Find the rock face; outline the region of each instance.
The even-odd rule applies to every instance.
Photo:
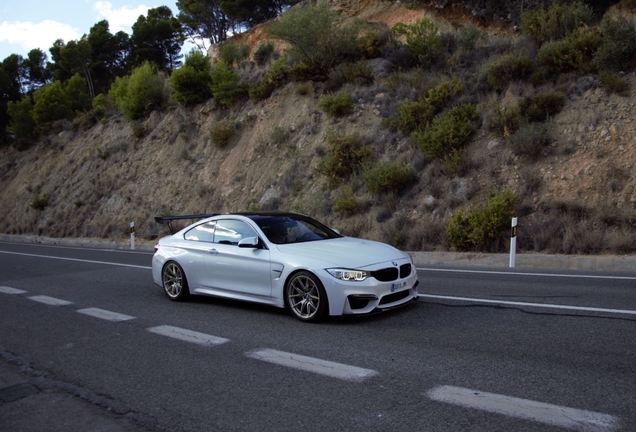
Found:
[[[552,223],[563,223],[563,231],[573,222],[548,219],[561,209],[580,208],[579,229],[632,240],[630,234],[617,228],[630,214],[636,215],[636,99],[607,94],[592,77],[581,77],[567,89],[568,97],[564,110],[548,123],[551,142],[535,162],[516,156],[505,139],[492,137],[484,123],[465,153],[466,166],[449,175],[442,163],[428,163],[407,136],[387,128],[387,118],[395,112],[396,99],[413,95],[392,91],[391,66],[386,59],[374,59],[368,62],[377,77],[371,86],[344,86],[355,99],[353,114],[341,119],[329,119],[318,107],[320,93],[328,92],[328,83],[289,83],[258,104],[245,99],[226,109],[212,101],[190,108],[175,106],[154,113],[137,125],[115,113],[87,129],[75,130],[69,126],[22,153],[10,148],[0,149],[0,215],[2,233],[76,237],[126,238],[130,222],[135,221],[139,241],[151,240],[168,232],[152,218],[158,215],[226,212],[261,209],[294,210],[312,215],[347,234],[387,241],[409,250],[449,249],[444,227],[454,212],[483,206],[492,190],[511,189],[521,200],[520,231],[535,225],[539,236]],[[331,189],[320,169],[327,146],[327,137],[332,134],[357,134],[373,154],[373,160],[410,165],[418,175],[418,182],[401,195],[368,193],[360,173]],[[345,16],[358,16],[390,26],[399,20],[410,22],[431,12],[425,9],[410,9],[387,0],[333,1]],[[218,121],[234,120],[237,133],[223,149],[211,143],[210,131]],[[255,47],[265,34],[262,27],[238,37]],[[339,201],[354,194],[356,211],[352,214],[337,211]],[[506,102],[514,103],[526,89],[514,87],[504,94]],[[243,74],[263,73],[248,64],[240,69]],[[625,76],[633,90],[635,78],[632,72]],[[137,139],[140,128],[146,133]]]

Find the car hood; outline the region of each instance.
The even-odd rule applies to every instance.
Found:
[[[389,245],[375,241],[360,239],[349,237],[342,237],[342,238],[290,244],[276,246],[281,253],[323,261],[332,265],[347,268],[354,268],[359,269],[379,263],[383,262],[408,258],[408,255]]]

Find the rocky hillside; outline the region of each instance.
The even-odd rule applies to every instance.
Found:
[[[397,72],[386,58],[369,60],[376,75],[373,85],[346,84],[342,89],[355,98],[354,112],[334,120],[318,109],[319,95],[331,90],[328,82],[289,82],[269,98],[255,103],[246,98],[226,109],[212,100],[189,109],[174,103],[139,123],[131,123],[116,113],[85,129],[68,123],[30,149],[21,152],[11,148],[0,149],[0,214],[3,233],[59,237],[126,238],[131,220],[137,225],[137,240],[151,241],[168,232],[152,220],[155,215],[224,212],[263,209],[294,210],[312,215],[349,235],[383,240],[409,250],[450,250],[445,228],[451,216],[459,209],[466,211],[485,205],[491,191],[511,190],[519,199],[520,246],[523,250],[563,253],[633,253],[636,249],[636,102],[634,73],[624,75],[632,91],[629,97],[609,93],[592,77],[576,77],[557,85],[567,96],[563,110],[548,123],[549,143],[534,160],[513,153],[506,138],[495,137],[489,128],[485,112],[492,101],[508,107],[538,90],[528,83],[513,83],[502,93],[492,93],[478,100],[482,116],[477,134],[465,152],[462,168],[450,174],[441,163],[427,161],[408,136],[388,125],[398,100],[414,94],[395,84]],[[318,168],[324,157],[329,133],[358,134],[376,161],[389,161],[412,167],[418,180],[402,193],[375,194],[367,190],[360,174],[333,188]],[[434,19],[442,32],[454,32],[461,17],[438,14],[435,9],[410,9],[395,3],[377,0],[337,1],[342,12],[389,28],[397,22],[411,23],[424,16]],[[218,147],[211,142],[210,131],[220,120],[236,121],[236,134],[226,147]],[[478,45],[516,44],[521,38],[508,25],[493,30]],[[254,46],[267,35],[262,26],[238,37]],[[252,81],[265,71],[252,62],[241,67],[241,74]],[[461,73],[477,76],[485,59],[471,59],[472,72]],[[410,79],[403,73],[400,83]],[[338,204],[347,203],[346,212]],[[444,74],[435,71],[436,80]]]

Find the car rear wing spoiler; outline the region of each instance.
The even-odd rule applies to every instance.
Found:
[[[172,222],[175,220],[187,220],[202,219],[215,216],[219,214],[197,214],[195,215],[190,215],[168,216],[158,216],[154,218],[157,223],[162,224],[167,223],[171,233],[172,234],[176,233],[175,232]]]

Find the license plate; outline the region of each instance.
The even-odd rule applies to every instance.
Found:
[[[407,285],[407,281],[402,281],[404,282],[394,283],[393,283],[391,288],[391,292],[394,292],[402,289],[406,287]]]

